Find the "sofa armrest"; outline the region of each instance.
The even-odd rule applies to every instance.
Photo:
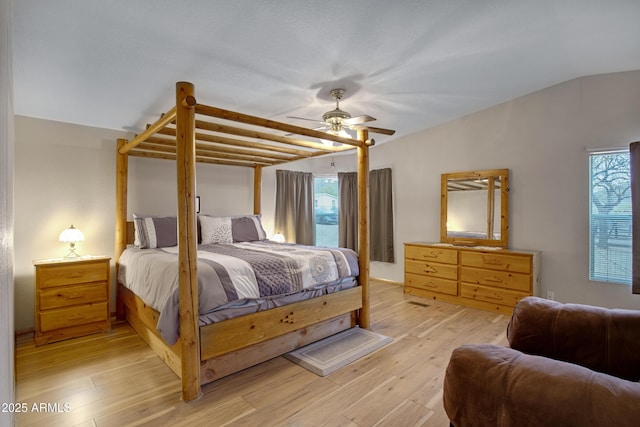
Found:
[[[575,304],[565,304],[536,297],[528,297],[521,300],[516,306],[507,329],[507,336],[511,347],[524,353],[544,356],[577,364],[595,370],[633,381],[639,381],[640,375],[640,311],[613,309]]]
[[[454,350],[445,374],[443,393],[444,408],[452,424],[457,427],[474,426],[608,426],[636,426],[640,416],[640,384],[593,371],[577,365],[543,357],[528,355],[512,349],[488,344],[475,345],[465,345]]]

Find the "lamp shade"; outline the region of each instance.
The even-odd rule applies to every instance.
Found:
[[[275,233],[271,238],[272,241],[279,243],[284,243],[285,241],[285,237],[280,233]]]
[[[76,242],[83,241],[84,237],[83,233],[72,225],[70,227],[61,232],[60,237],[59,235],[59,240],[63,242]]]

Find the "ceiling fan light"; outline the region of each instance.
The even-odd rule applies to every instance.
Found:
[[[340,129],[338,130],[327,130],[326,133],[345,138],[351,138],[351,135],[344,129]],[[319,139],[325,146],[332,147],[338,145],[342,145],[341,143],[323,139]]]
[[[329,140],[321,139],[320,138],[321,143],[326,146],[328,147],[332,147],[334,142]]]
[[[348,132],[343,129],[342,129],[336,134],[339,136],[345,138],[351,138],[351,136]]]

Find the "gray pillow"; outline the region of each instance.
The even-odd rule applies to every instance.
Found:
[[[141,217],[134,214],[134,223],[136,240],[135,245],[141,248],[157,248],[177,246],[177,217]]]
[[[233,241],[236,242],[257,241],[266,239],[266,234],[260,223],[260,217],[256,215],[247,216],[231,218],[232,232]]]

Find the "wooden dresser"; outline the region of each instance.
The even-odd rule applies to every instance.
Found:
[[[515,250],[478,248],[435,244],[415,242],[417,243],[405,243],[405,275],[404,292],[414,295],[501,313],[511,314],[513,308],[520,299],[526,296],[539,294],[539,276],[540,252]]]
[[[62,259],[35,261],[35,344],[39,345],[110,330],[109,292],[110,274],[110,257],[84,257],[76,259]]]

